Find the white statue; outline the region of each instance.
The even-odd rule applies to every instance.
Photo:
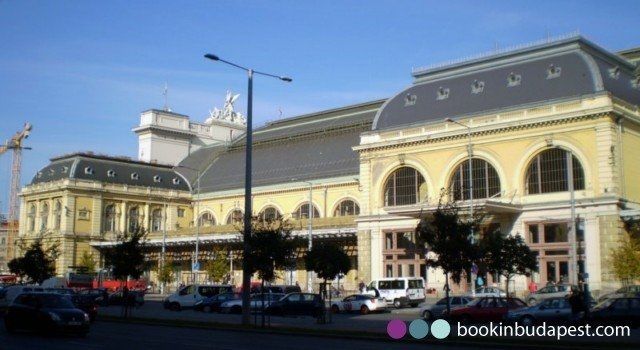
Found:
[[[221,120],[235,123],[244,125],[246,124],[246,120],[242,114],[234,110],[234,105],[235,101],[239,98],[240,94],[233,94],[229,91],[227,91],[224,106],[222,110],[215,108],[209,111],[209,117],[205,121],[205,123],[210,124],[215,120]]]

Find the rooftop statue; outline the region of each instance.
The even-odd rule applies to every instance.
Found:
[[[209,117],[205,121],[206,124],[210,124],[216,120],[221,121],[225,121],[243,125],[247,124],[246,123],[246,119],[241,113],[234,111],[234,104],[240,95],[238,94],[233,94],[229,91],[227,91],[224,106],[222,110],[215,108],[209,111]]]

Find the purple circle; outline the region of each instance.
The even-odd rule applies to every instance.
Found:
[[[387,326],[387,332],[390,337],[394,339],[399,339],[403,338],[406,334],[407,330],[407,327],[404,321],[398,319],[394,319],[389,322]]]

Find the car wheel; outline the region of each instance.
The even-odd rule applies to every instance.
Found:
[[[169,304],[169,309],[172,311],[180,311],[181,309],[181,307],[179,303],[175,302]]]
[[[520,322],[525,326],[532,326],[535,322],[534,318],[528,315],[521,317]]]
[[[400,308],[402,307],[402,303],[401,303],[400,299],[395,299],[393,302],[393,306],[396,308]]]
[[[207,305],[203,307],[203,312],[208,313],[209,313],[213,312],[212,307]]]
[[[332,313],[337,314],[340,312],[339,307],[336,305],[332,305],[331,310]]]
[[[432,313],[430,311],[426,310],[422,313],[422,317],[423,319],[428,321],[432,319]]]
[[[362,305],[360,309],[360,313],[363,315],[367,315],[370,311],[368,307],[366,305]]]
[[[532,306],[536,304],[536,299],[532,298],[529,298],[527,302],[529,306]]]

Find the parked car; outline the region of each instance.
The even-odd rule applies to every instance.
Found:
[[[90,324],[90,318],[88,314],[74,306],[72,302],[66,297],[59,294],[51,293],[36,293],[29,292],[21,294],[12,302],[8,308],[4,318],[7,331],[12,333],[19,329],[25,329],[49,333],[56,332],[69,332],[84,336],[89,332]]]
[[[102,296],[95,298],[95,302],[99,305],[103,306],[120,305],[124,305],[123,291],[120,290],[112,293],[108,294],[107,298]],[[129,291],[129,300],[132,300],[132,306],[140,306],[144,305],[144,293],[139,291]]]
[[[211,312],[220,312],[220,307],[222,303],[232,300],[241,299],[242,295],[238,293],[224,293],[213,296],[205,298],[199,301],[194,304],[194,310],[198,311]]]
[[[363,294],[367,294],[378,297],[375,292],[378,291],[380,297],[384,298],[389,303],[393,305],[394,307],[399,308],[409,305],[412,307],[416,307],[425,300],[425,287],[424,280],[419,277],[399,277],[397,278],[384,278],[371,281]]]
[[[304,315],[316,317],[322,314],[324,308],[324,304],[319,294],[305,293],[290,293],[279,300],[271,303],[264,312],[268,314],[281,316],[290,315]]]
[[[174,311],[179,311],[184,308],[193,308],[197,302],[205,298],[224,293],[233,292],[233,286],[229,285],[187,285],[165,298],[163,302],[164,307]]]
[[[76,307],[81,310],[88,314],[90,318],[90,322],[94,322],[97,316],[98,311],[97,304],[93,296],[85,294],[76,294],[71,296],[71,300]]]
[[[420,314],[422,318],[428,321],[431,321],[442,317],[443,312],[447,309],[447,298],[442,298],[434,304],[424,307],[420,310]],[[451,309],[463,306],[473,300],[471,297],[461,296],[455,296],[453,297],[449,297],[450,301],[450,305]]]
[[[277,301],[283,298],[286,294],[278,293],[266,293],[262,294],[255,294],[251,295],[249,304],[251,310],[258,310],[262,309],[264,303],[265,309],[273,302]],[[242,299],[236,299],[234,300],[226,301],[220,305],[220,313],[233,313],[238,314],[242,312]]]
[[[301,292],[301,290],[300,286],[294,285],[272,285],[268,286],[265,286],[265,293],[276,293],[287,294],[297,292]],[[255,294],[260,293],[260,288],[255,288],[251,290],[253,291],[251,292]]]
[[[570,322],[573,318],[571,306],[566,297],[557,297],[545,299],[538,303],[531,306],[514,310],[510,310],[505,317],[505,320],[511,322],[518,322],[526,326],[530,326],[540,322],[555,323]],[[581,318],[582,314],[576,317]]]
[[[376,297],[369,295],[357,294],[355,295],[351,295],[339,301],[334,301],[331,306],[331,310],[333,313],[348,312],[356,311],[362,314],[367,314],[371,312],[379,312],[387,310],[387,304],[385,299],[381,297]]]
[[[44,288],[44,292],[49,293],[54,293],[67,296],[72,296],[76,294],[76,293],[73,289],[69,288]]]
[[[550,285],[542,288],[535,292],[528,295],[526,300],[529,305],[534,305],[546,299],[560,297],[566,297],[571,293],[572,288],[577,290],[577,286],[574,286],[562,284],[563,285]]]
[[[94,300],[100,297],[108,296],[108,292],[106,288],[92,288],[88,289],[82,289],[76,292],[76,294],[93,298]]]
[[[507,296],[505,291],[499,288],[495,287],[487,286],[476,288],[475,295],[474,297],[471,293],[469,293],[465,296],[469,297],[481,298],[484,297],[505,297]]]
[[[634,327],[640,326],[640,297],[628,297],[619,297],[609,298],[598,304],[589,312],[589,319],[595,323],[618,324],[630,325]]]
[[[446,311],[442,313],[448,318],[455,321],[459,321],[463,323],[484,322],[494,321],[495,322],[501,321],[507,313],[508,310],[513,310],[523,308],[527,306],[525,302],[517,298],[512,298],[492,297],[483,297],[474,299],[466,305],[452,310],[449,315],[446,315]]]
[[[36,285],[13,285],[5,288],[0,291],[0,308],[8,307],[19,294],[30,292],[44,292],[44,288],[40,287]]]
[[[620,297],[632,295],[636,296],[640,296],[640,285],[629,285],[620,288],[614,292],[602,295],[597,301],[601,302],[607,299]]]

